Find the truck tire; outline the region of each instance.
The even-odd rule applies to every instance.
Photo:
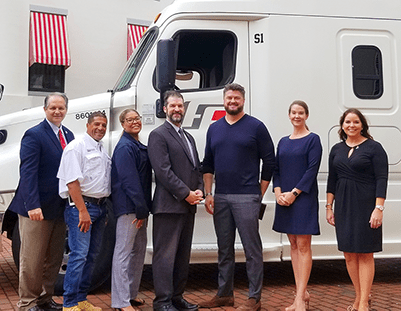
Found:
[[[108,213],[105,230],[103,237],[101,249],[95,265],[90,290],[91,291],[101,286],[104,282],[108,280],[111,274],[112,259],[115,242],[115,237],[116,219],[115,219],[111,203],[108,201],[107,207]],[[68,229],[67,233],[63,260],[55,286],[55,295],[60,296],[63,294],[63,284],[68,262],[68,255],[69,251],[68,244]],[[12,235],[12,251],[14,262],[19,271],[19,259],[20,243],[19,225],[17,220]]]

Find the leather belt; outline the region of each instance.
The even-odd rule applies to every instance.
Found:
[[[101,206],[99,205],[103,205],[105,202],[107,197],[99,198],[94,198],[86,196],[82,195],[84,196],[82,196],[85,202],[91,203]]]

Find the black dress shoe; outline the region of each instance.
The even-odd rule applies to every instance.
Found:
[[[28,311],[43,311],[43,309],[42,309],[37,305],[35,305],[35,306],[28,309]]]
[[[198,305],[194,304],[193,304],[189,302],[183,298],[178,298],[180,299],[174,299],[172,302],[173,306],[180,311],[194,311],[198,310]]]
[[[130,302],[131,306],[141,306],[145,304],[145,300],[140,298],[135,298],[137,299],[131,299]]]
[[[160,307],[154,308],[152,309],[155,311],[179,311],[171,304],[167,304],[169,305],[164,305]]]
[[[38,306],[41,309],[45,311],[61,311],[63,307],[63,304],[56,303],[52,298],[51,300],[45,303]]]

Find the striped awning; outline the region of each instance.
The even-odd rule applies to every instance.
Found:
[[[145,26],[130,24],[128,24],[127,48],[127,60],[130,57],[140,40],[143,35],[147,29],[149,27]]]
[[[71,65],[71,61],[68,41],[67,26],[67,19],[65,15],[50,14],[31,11],[30,20],[30,58],[29,65],[36,63],[65,66],[67,68]]]

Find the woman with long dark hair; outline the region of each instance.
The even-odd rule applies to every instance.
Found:
[[[369,298],[375,270],[373,253],[382,251],[382,225],[384,205],[386,195],[388,176],[388,162],[387,155],[381,144],[375,141],[369,133],[369,128],[366,118],[358,109],[348,109],[341,115],[339,134],[341,141],[332,147],[329,157],[329,173],[327,187],[326,218],[329,224],[335,226],[338,245],[338,249],[344,253],[347,269],[355,289],[356,295],[354,303],[346,309],[364,311],[369,309]]]

